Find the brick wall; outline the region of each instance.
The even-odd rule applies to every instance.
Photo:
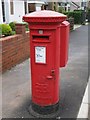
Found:
[[[2,72],[4,72],[17,64],[22,62],[28,58],[29,58],[30,54],[30,50],[29,46],[30,48],[29,44],[30,46],[29,41],[29,33],[25,33],[24,35],[22,34],[18,34],[11,36],[10,36],[0,39],[0,49],[2,45],[2,67],[1,65],[2,69]]]

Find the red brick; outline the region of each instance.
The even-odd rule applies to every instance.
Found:
[[[0,41],[0,45],[2,49],[1,51],[2,53],[2,62],[0,59],[0,63],[2,63],[2,72],[3,72],[9,69],[19,63],[23,61],[28,58],[29,58],[30,54],[30,49],[29,51],[30,47],[29,34],[30,33],[26,33],[23,37],[23,35],[17,35],[6,37],[1,40]],[[0,70],[1,72],[1,67]]]

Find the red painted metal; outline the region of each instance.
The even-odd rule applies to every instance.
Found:
[[[67,63],[68,59],[68,48],[69,40],[68,42],[69,38],[70,28],[70,23],[67,21],[63,21],[65,22],[62,22],[60,29],[60,67],[65,67]]]
[[[65,15],[52,11],[44,10],[43,11],[35,12],[32,13],[23,17],[24,21],[28,22],[29,23],[30,33],[30,47],[31,65],[31,69],[32,87],[32,102],[38,105],[42,106],[46,106],[53,105],[59,102],[59,76],[60,58],[60,23],[67,19]]]
[[[23,19],[25,19],[26,22],[31,23],[35,23],[33,24],[37,23],[41,23],[39,22],[44,23],[42,22],[46,23],[51,22],[49,23],[54,22],[54,23],[57,22],[55,23],[62,22],[66,19],[66,15],[64,15],[60,13],[48,10],[41,10],[43,11],[39,11],[33,12],[24,16]]]

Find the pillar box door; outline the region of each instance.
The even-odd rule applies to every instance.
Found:
[[[48,30],[42,29],[44,30],[36,30],[35,32],[32,30],[30,34],[31,36],[31,52],[32,50],[31,57],[32,57],[31,60],[32,72],[31,70],[32,76],[32,101],[35,103],[40,105],[41,106],[46,106],[50,105],[55,104],[59,101],[59,96],[58,92],[59,86],[59,55],[58,55],[60,51],[59,52],[60,44],[58,39],[56,42],[55,40],[57,36],[59,40],[60,39],[60,36],[56,34],[56,30]],[[44,33],[42,34],[38,33],[41,32],[40,31]],[[34,34],[32,33],[34,32]],[[39,34],[36,34],[37,33]]]

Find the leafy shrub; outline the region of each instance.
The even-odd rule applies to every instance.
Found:
[[[73,10],[77,12],[82,12],[82,10],[80,9],[78,10]]]
[[[12,31],[11,27],[7,24],[0,24],[0,28],[3,36],[4,35],[7,36],[12,35]]]
[[[2,29],[0,25],[0,39],[2,36]]]
[[[65,16],[66,14],[68,18],[73,17],[74,19],[74,23],[77,24],[79,24],[83,21],[81,19],[82,15],[82,11],[75,11],[71,12],[64,12]]]
[[[28,28],[28,23],[26,23],[26,28]]]
[[[90,9],[88,9],[88,12],[90,12]]]
[[[73,17],[73,12],[63,12],[63,14],[67,15],[68,18]]]
[[[26,31],[29,31],[29,26],[27,22],[22,22],[22,24],[25,24]]]
[[[89,8],[87,14],[88,22],[90,22],[90,10]]]
[[[70,17],[68,18],[73,17],[73,12],[68,12],[68,17]]]
[[[15,22],[10,22],[9,25],[12,29],[12,31],[15,31],[15,26],[16,22],[14,21]]]
[[[64,8],[60,6],[58,9],[58,12],[62,13],[66,11],[65,10]]]
[[[74,18],[74,20],[75,24],[79,24],[82,23],[82,12],[78,11],[80,12],[75,11],[73,16]]]

